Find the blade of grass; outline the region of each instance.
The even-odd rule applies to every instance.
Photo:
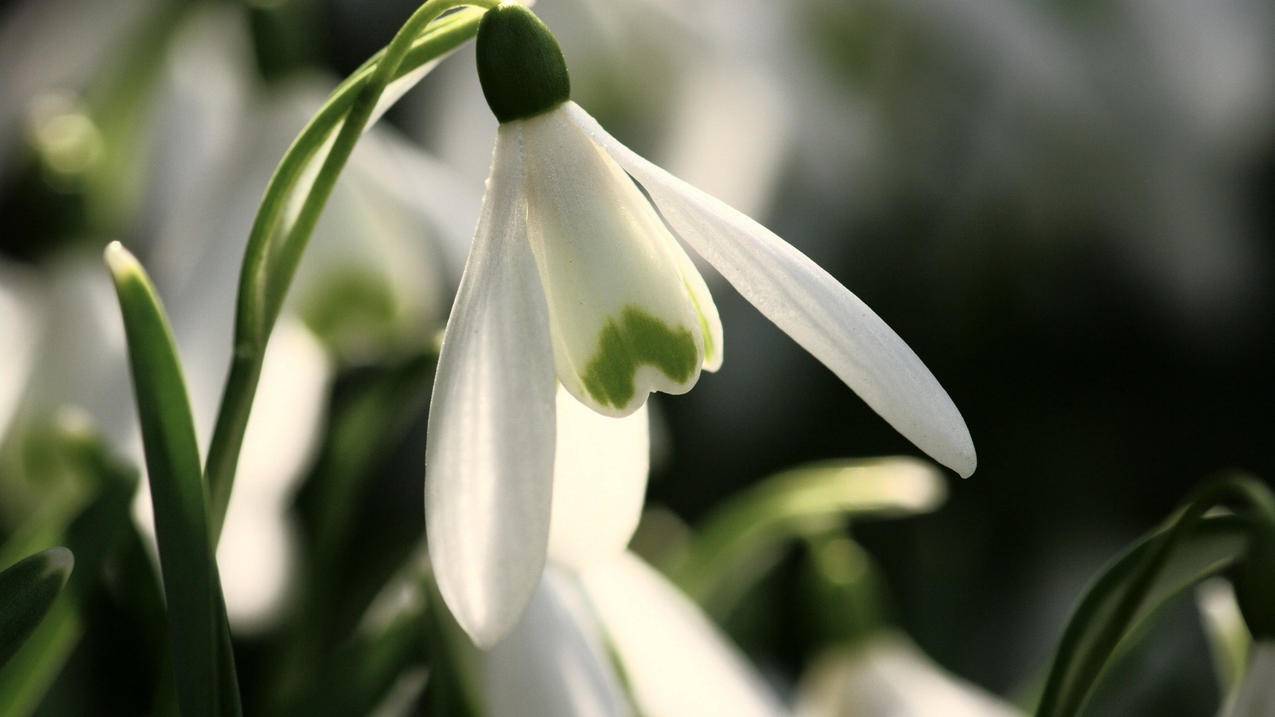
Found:
[[[73,553],[64,547],[56,547],[28,557],[0,572],[0,666],[6,665],[49,612],[69,577],[74,565]]]
[[[205,509],[206,499],[190,406],[172,334],[153,286],[137,260],[116,241],[106,248],[105,258],[114,282],[124,322],[135,395],[145,451],[170,629],[170,637],[179,702],[184,717],[238,713],[238,696],[225,688],[234,682],[222,669],[233,669],[233,662],[223,644],[225,620]]]

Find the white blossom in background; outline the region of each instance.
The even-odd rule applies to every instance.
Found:
[[[0,75],[0,178],[4,175],[22,140],[21,129],[43,98],[77,96],[103,68],[102,58],[118,48],[156,9],[156,0],[28,0],[6,6],[0,17],[0,67],[6,68]]]
[[[1196,600],[1205,634],[1207,638],[1225,705],[1231,704],[1236,696],[1237,688],[1244,673],[1252,647],[1252,640],[1238,603],[1234,588],[1228,580],[1221,578],[1212,578],[1196,587]]]
[[[478,70],[494,114],[501,119],[481,219],[448,324],[434,385],[427,447],[426,520],[430,552],[441,594],[459,623],[481,648],[495,644],[517,621],[540,581],[548,545],[555,459],[555,390],[559,384],[576,400],[600,414],[625,417],[643,405],[649,392],[685,393],[697,382],[701,370],[716,371],[723,359],[722,326],[707,286],[681,243],[694,250],[767,317],[834,372],[890,424],[939,461],[967,477],[976,466],[974,447],[959,411],[917,356],[873,311],[806,256],[751,219],[648,162],[614,139],[568,97],[565,64],[547,29],[527,11],[503,5],[485,16],[478,35]],[[516,40],[497,36],[498,51],[484,51],[484,38],[508,30]],[[523,87],[551,88],[538,96],[520,96]]]
[[[218,553],[228,613],[236,631],[266,627],[277,615],[293,572],[295,535],[287,513],[297,482],[309,466],[323,422],[329,384],[336,366],[329,348],[345,352],[339,358],[356,361],[376,353],[380,336],[358,336],[338,346],[322,343],[303,321],[328,288],[350,276],[383,289],[393,311],[392,328],[416,346],[427,346],[444,314],[446,295],[458,278],[478,201],[446,169],[385,128],[375,128],[360,142],[318,226],[268,350]],[[269,177],[292,140],[334,83],[316,77],[265,90],[257,86],[244,14],[232,8],[204,8],[189,15],[176,33],[156,87],[145,212],[138,224],[146,265],[168,310],[179,348],[201,449],[206,451],[230,358],[238,273],[251,223]],[[27,378],[7,368],[0,380],[0,399],[20,395],[19,416],[51,415],[62,405],[82,406],[114,448],[144,468],[118,309],[107,274],[96,251],[56,257],[32,271],[31,283],[46,290],[21,292],[23,310],[12,319],[6,310],[19,284],[5,280],[0,295],[0,322],[30,323],[32,341],[4,341],[0,350],[27,350],[40,357]],[[147,535],[154,536],[147,484],[143,481],[133,506],[135,520]]]
[[[0,379],[0,444],[4,441],[10,423],[26,389],[28,378],[35,362],[41,319],[34,280],[21,269],[0,263],[0,334],[4,339],[0,346],[0,365],[3,369],[3,375]]]
[[[883,631],[851,646],[835,649],[817,659],[802,677],[797,694],[796,717],[927,717],[938,715],[945,717],[1022,717],[1022,712],[979,688],[947,673],[936,665],[904,636]]]

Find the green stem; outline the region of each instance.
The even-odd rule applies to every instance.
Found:
[[[235,472],[260,373],[268,339],[305,248],[339,176],[387,85],[429,62],[439,59],[474,37],[484,11],[497,5],[500,0],[430,0],[413,14],[385,50],[372,58],[340,85],[290,147],[271,180],[251,231],[240,275],[235,344],[230,370],[205,468],[210,496],[210,519],[214,540],[219,536],[233,486]],[[291,227],[283,227],[287,206],[312,161],[336,131],[337,135]],[[443,13],[466,5],[483,9],[476,11],[464,9],[438,20]]]

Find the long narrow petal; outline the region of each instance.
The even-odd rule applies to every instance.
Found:
[[[628,149],[602,129],[599,124],[579,107],[570,102],[566,107],[572,118],[648,191],[662,214],[679,235],[767,317],[836,374],[893,427],[940,462],[966,477],[974,472],[976,460],[973,444],[961,415],[943,388],[911,349],[870,308],[813,261],[761,225],[714,198],[681,181]]]
[[[516,127],[505,126],[499,134],[482,216],[447,328],[433,392],[427,444],[426,511],[428,544],[440,592],[460,625],[480,647],[490,647],[517,622],[541,578],[548,542],[554,450],[555,381],[546,307],[533,258],[525,240],[525,208]]]
[[[484,673],[485,713],[493,717],[516,717],[526,715],[565,717],[618,717],[632,712],[608,656],[596,621],[575,579],[549,566],[519,625],[485,655]]]
[[[522,127],[527,178],[529,236],[543,281],[549,308],[559,380],[575,397],[601,413],[617,416],[629,415],[645,401],[648,392],[684,393],[696,383],[705,357],[705,324],[683,272],[694,267],[646,200],[619,166],[587,137],[560,109],[515,123]]]
[[[549,553],[554,561],[582,569],[591,562],[623,552],[637,526],[644,500],[649,466],[649,416],[645,405],[629,416],[616,418],[601,415],[580,403],[561,387],[557,397],[557,434]]]
[[[739,651],[722,636],[694,604],[645,563],[628,552],[612,560],[600,562],[581,574],[581,581],[613,645],[628,681],[636,706],[643,715],[689,715],[742,717],[785,714],[785,710]]]

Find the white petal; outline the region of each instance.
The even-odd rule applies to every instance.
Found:
[[[559,109],[515,123],[523,131],[529,234],[549,305],[558,375],[564,386],[579,400],[607,415],[627,415],[639,407],[652,390],[683,394],[697,381],[704,354],[704,325],[682,272],[694,267],[629,177]]]
[[[295,537],[289,511],[294,489],[313,457],[326,412],[326,399],[332,372],[328,358],[315,337],[295,320],[285,316],[280,320],[267,347],[259,389],[248,424],[238,464],[235,484],[217,553],[228,614],[232,626],[242,631],[258,630],[274,621],[283,607],[294,568]]]
[[[721,635],[695,605],[646,564],[628,552],[599,564],[580,574],[582,582],[618,656],[640,713],[657,717],[688,715],[741,717],[785,714],[785,710],[740,652]]]
[[[718,270],[751,303],[853,389],[894,428],[940,462],[964,476],[972,474],[976,465],[975,451],[965,423],[951,399],[912,350],[872,310],[805,255],[753,220],[662,170],[630,150],[606,133],[595,120],[573,103],[566,104],[571,117],[647,189],[665,219],[691,247]]]
[[[611,665],[596,621],[573,578],[549,566],[519,625],[485,655],[484,670],[485,713],[491,717],[551,716],[556,717],[603,717],[632,714],[619,680]]]
[[[1275,650],[1275,641],[1254,642],[1250,655],[1248,668],[1230,709],[1226,713],[1228,717],[1269,717],[1275,714]]]
[[[936,714],[945,717],[1012,717],[1021,713],[989,694],[944,672],[905,639],[891,635],[882,635],[854,648],[834,652],[819,659],[803,676],[798,691],[797,716],[802,717],[826,717],[836,715],[854,715],[858,717],[929,717]]]
[[[557,396],[557,432],[549,554],[554,561],[581,568],[596,560],[623,552],[638,524],[644,500],[649,468],[649,417],[645,406],[627,417],[615,418],[601,415],[580,403],[561,387]]]
[[[554,379],[547,311],[530,250],[524,238],[525,206],[520,190],[522,171],[515,134],[507,126],[499,133],[483,213],[449,322],[436,375],[427,440],[426,517],[429,548],[440,592],[459,624],[480,647],[489,647],[516,623],[539,582],[547,550],[554,451]]]
[[[243,506],[229,512],[217,550],[220,578],[225,596],[227,616],[236,634],[259,632],[277,622],[286,603],[287,590],[295,574],[296,538],[293,527],[287,517],[288,503],[284,501],[265,501]],[[242,495],[236,486],[235,497]]]
[[[0,367],[4,367],[0,379],[0,443],[4,438],[9,424],[28,385],[28,380],[35,361],[37,347],[40,337],[38,307],[28,292],[28,279],[0,265],[0,316]]]
[[[326,413],[326,398],[333,371],[326,354],[316,338],[294,318],[284,316],[277,324],[265,354],[260,385],[247,428],[237,468],[235,487],[228,514],[233,513],[242,494],[244,505],[259,500],[287,500],[315,452]],[[210,408],[216,405],[215,399],[209,402]],[[220,378],[210,383],[220,385]]]

